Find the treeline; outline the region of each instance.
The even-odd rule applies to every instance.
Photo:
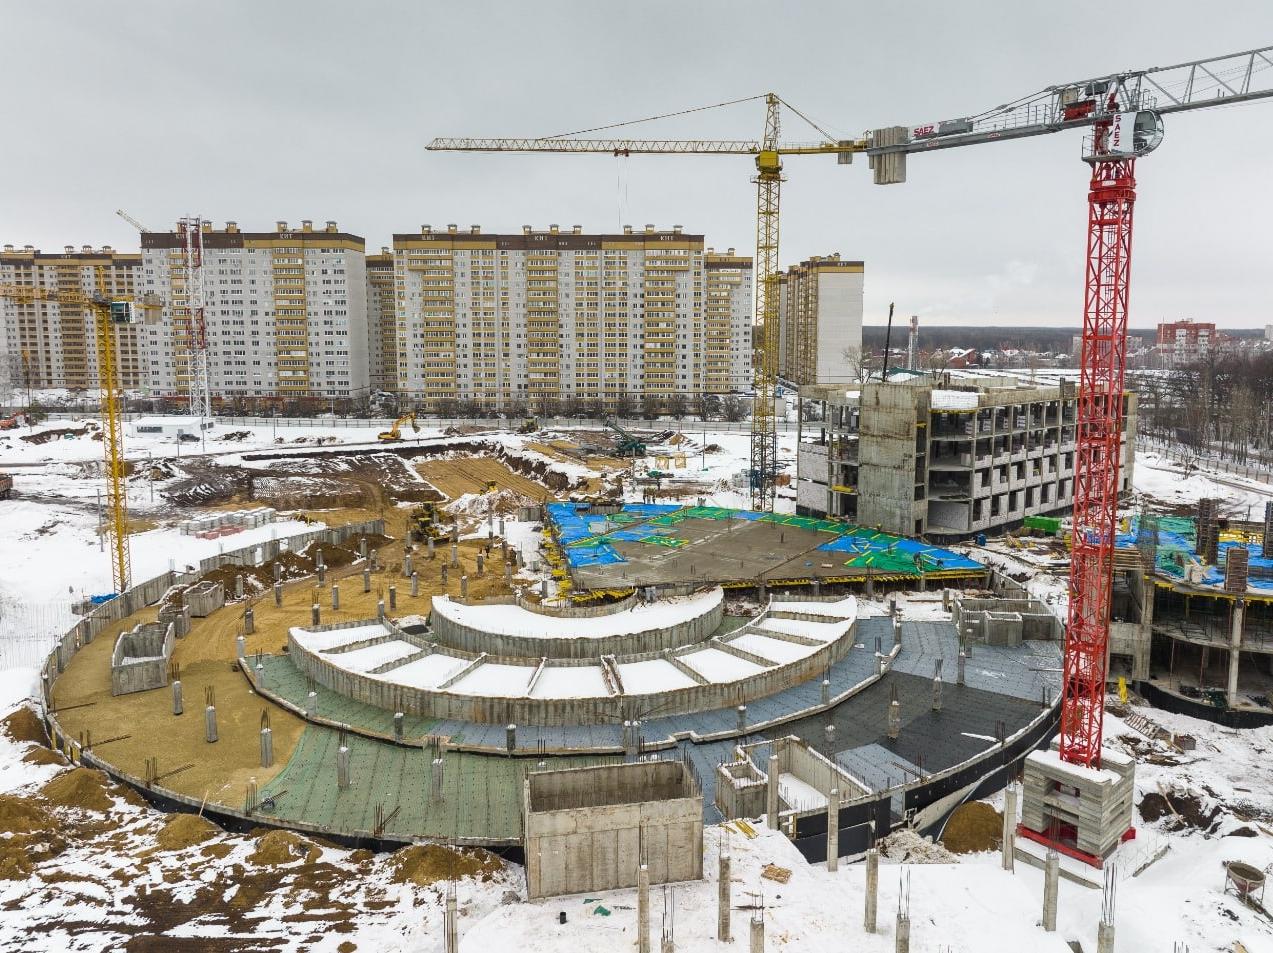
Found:
[[[1039,352],[1070,353],[1073,337],[1081,332],[1079,328],[1035,327],[938,326],[926,327],[921,322],[919,337],[921,349],[925,351],[955,347],[985,351],[1015,349]],[[883,351],[887,327],[872,325],[863,328],[863,345],[873,351]],[[895,316],[889,350],[905,349],[909,330],[908,319],[901,319]],[[1156,334],[1152,331],[1136,330],[1129,333],[1129,337],[1141,338],[1145,346],[1152,344]]]

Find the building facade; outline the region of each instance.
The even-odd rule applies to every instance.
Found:
[[[726,379],[737,380],[750,336],[750,270],[734,255],[708,264],[702,236],[648,226],[640,233],[627,226],[621,234],[585,234],[581,228],[536,230],[526,225],[520,234],[483,234],[477,225],[463,232],[453,226],[437,231],[425,225],[419,234],[394,235],[399,394],[435,411],[459,401],[472,401],[489,410],[525,407],[537,412],[562,409],[562,402],[614,410],[634,401],[661,404],[705,393]],[[723,350],[730,341],[730,364],[707,360],[709,343]],[[720,311],[726,302],[730,310],[728,335]]]
[[[234,221],[219,230],[206,223],[202,235],[204,247],[205,324],[209,350],[210,387],[214,401],[263,398],[281,401],[312,399],[365,399],[369,386],[367,295],[363,238],[339,231],[334,221],[317,230],[307,220],[296,231],[280,220],[274,232],[242,232]],[[187,399],[191,391],[190,356],[192,325],[187,293],[183,237],[178,231],[142,233],[140,291],[157,294],[163,305],[162,321],[144,330],[148,385],[152,395]]]
[[[753,263],[750,257],[738,255],[732,247],[721,254],[708,247],[704,257],[704,274],[705,294],[703,318],[704,336],[704,392],[711,394],[748,391],[752,385],[752,316],[754,312],[753,281]]]
[[[1162,365],[1166,367],[1175,367],[1187,365],[1203,359],[1220,344],[1215,323],[1196,322],[1186,319],[1180,321],[1159,323],[1157,327],[1156,345]]]
[[[947,541],[1019,526],[1027,516],[1064,513],[1072,507],[1076,442],[1077,395],[1073,381],[1037,377],[1033,382],[1005,374],[990,376],[945,371],[938,375],[920,375],[906,382],[870,383],[851,390],[826,385],[802,388],[802,399],[820,403],[823,421],[804,433],[798,450],[797,512],[805,515],[830,516],[897,534]],[[1125,403],[1120,493],[1131,487],[1137,408],[1135,393],[1127,393]]]
[[[366,255],[367,305],[367,350],[369,370],[369,384],[372,391],[393,393],[397,391],[399,382],[398,333],[396,306],[394,255],[390,248],[382,247],[380,254]]]
[[[815,257],[789,268],[780,278],[780,304],[779,375],[790,383],[800,385],[856,383],[860,378],[855,369],[861,366],[864,278],[864,262],[843,260],[835,254],[827,257]]]
[[[0,371],[12,390],[55,388],[59,389],[95,391],[99,387],[96,324],[91,307],[47,301],[24,303],[0,296]],[[122,253],[107,246],[100,248],[66,246],[61,253],[45,253],[28,245],[19,249],[7,244],[0,253],[0,283],[26,287],[133,298],[137,292],[142,257],[135,253]],[[140,325],[117,325],[114,330],[116,357],[121,385],[128,390],[143,387],[147,376],[143,352],[144,331]]]

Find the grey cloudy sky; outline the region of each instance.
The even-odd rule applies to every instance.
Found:
[[[682,224],[718,248],[754,245],[754,196],[749,158],[426,154],[423,144],[436,135],[549,135],[773,90],[837,134],[972,114],[1049,85],[1128,68],[1164,65],[1273,43],[1273,5],[1264,0],[1222,3],[813,2],[458,2],[157,2],[4,3],[0,8],[0,83],[0,241],[59,250],[64,243],[137,247],[136,234],[112,212],[120,206],[156,230],[189,213],[262,231],[278,220],[334,219],[375,248],[426,223],[507,231],[556,223],[610,231],[622,223]],[[1077,132],[911,158],[907,185],[873,187],[864,161],[838,167],[832,157],[790,157],[783,197],[782,263],[831,252],[865,260],[867,322],[881,323],[889,301],[928,324],[1077,324],[1081,315],[1087,176]],[[1167,117],[1167,141],[1138,167],[1132,325],[1188,316],[1236,327],[1272,323],[1273,101]],[[756,138],[763,105],[748,103],[633,129],[633,135]],[[786,130],[794,140],[812,132],[788,115]]]

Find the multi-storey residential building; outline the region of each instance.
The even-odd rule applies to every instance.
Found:
[[[210,385],[213,399],[268,398],[291,400],[306,398],[343,399],[365,397],[368,387],[366,282],[363,238],[339,231],[334,221],[317,231],[308,220],[296,231],[280,220],[274,232],[242,232],[233,221],[220,231],[206,224],[202,235],[204,248],[205,322],[209,349]],[[154,395],[189,396],[191,321],[187,295],[183,236],[175,231],[142,233],[142,271],[138,290],[156,293],[163,303],[163,322],[145,330],[149,383]]]
[[[368,356],[370,386],[373,391],[396,392],[399,384],[398,336],[396,305],[394,256],[390,248],[382,247],[380,254],[366,255]]]
[[[91,307],[47,301],[24,303],[0,296],[0,360],[12,388],[63,388],[71,390],[95,390],[98,386],[98,358],[94,314]],[[135,253],[121,253],[107,246],[101,248],[65,246],[62,253],[45,253],[28,245],[20,249],[6,244],[0,256],[0,284],[126,297],[135,296],[142,257]],[[113,331],[121,386],[132,389],[144,386],[146,370],[142,355],[143,329],[137,325],[117,325]]]
[[[496,409],[526,406],[541,411],[568,401],[612,409],[630,400],[657,402],[704,393],[724,380],[719,364],[708,370],[707,341],[723,347],[726,339],[717,309],[712,309],[713,327],[708,329],[705,287],[718,291],[731,287],[733,264],[723,262],[709,283],[702,236],[684,234],[679,226],[667,231],[626,227],[621,234],[585,234],[581,228],[536,230],[526,225],[520,234],[483,234],[477,225],[463,232],[453,225],[437,231],[425,225],[419,233],[393,236],[397,295],[399,392],[435,410],[459,399]],[[728,340],[745,350],[743,328],[750,327],[750,271],[737,263],[737,288],[724,297],[731,307]],[[730,378],[741,376],[731,362]]]
[[[822,404],[822,424],[807,426],[798,451],[797,512],[806,515],[831,516],[894,533],[946,540],[999,531],[1020,524],[1027,516],[1066,512],[1072,507],[1076,441],[1077,396],[1074,381],[1037,376],[1033,381],[1009,375],[948,371],[937,375],[917,374],[910,381],[863,384],[853,389],[823,385],[801,388],[801,398]],[[1131,489],[1137,407],[1135,393],[1125,395],[1120,491]]]
[[[836,255],[815,257],[789,268],[780,278],[779,375],[795,385],[853,383],[858,380],[853,365],[861,366],[860,359],[846,359],[846,353],[860,355],[862,342],[864,262],[844,260]]]
[[[743,391],[751,388],[753,289],[753,263],[750,257],[739,255],[730,247],[722,254],[709,247],[704,257],[705,296],[703,317],[704,333],[704,392],[712,394]]]
[[[1158,353],[1164,366],[1183,366],[1203,359],[1220,343],[1215,323],[1184,320],[1174,322],[1162,322],[1158,324],[1156,341]]]

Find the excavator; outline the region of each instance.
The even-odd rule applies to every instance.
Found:
[[[437,505],[431,502],[425,502],[412,509],[408,515],[407,524],[411,542],[424,543],[428,538],[442,539],[447,537],[447,532],[441,527]]]
[[[384,442],[394,442],[402,440],[401,427],[409,422],[414,432],[418,433],[420,429],[416,421],[416,416],[414,412],[410,412],[396,419],[390,430],[380,432],[377,439]]]

